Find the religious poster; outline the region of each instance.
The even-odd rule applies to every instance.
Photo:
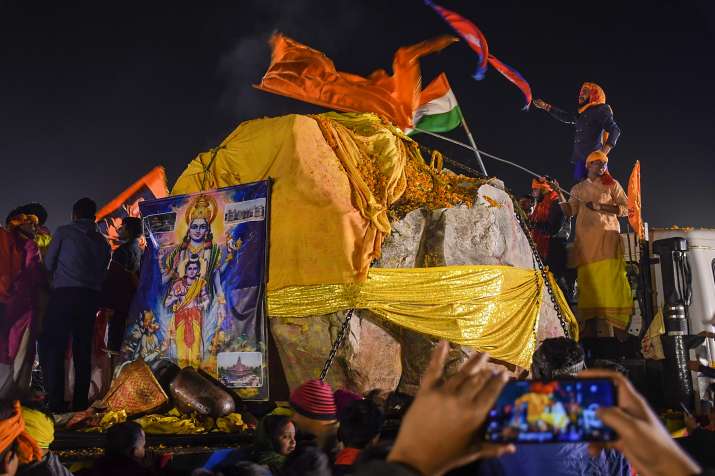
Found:
[[[268,180],[216,190],[141,202],[139,206],[144,223],[147,245],[142,262],[139,289],[132,304],[122,354],[124,361],[142,358],[150,364],[159,359],[168,358],[182,367],[190,366],[203,370],[246,399],[268,399],[266,324],[264,310],[270,186]]]
[[[166,197],[168,193],[165,174],[163,167],[156,167],[149,172],[100,209],[97,215],[97,223],[101,232],[109,242],[113,249],[117,248],[121,242],[119,234],[119,230],[125,217],[140,217],[139,204],[143,201]]]

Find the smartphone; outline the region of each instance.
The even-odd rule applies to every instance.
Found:
[[[485,440],[497,443],[555,443],[604,442],[616,440],[617,434],[597,417],[596,412],[599,408],[617,406],[617,396],[614,384],[610,379],[598,378],[565,378],[553,380],[517,380],[507,383],[494,406],[489,412],[485,427]]]

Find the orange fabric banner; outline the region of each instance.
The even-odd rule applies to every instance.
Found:
[[[139,202],[146,200],[151,200],[168,196],[165,172],[163,167],[157,166],[104,206],[100,210],[97,214],[96,219],[101,231],[115,250],[119,243],[118,230],[124,217],[139,217]]]
[[[628,189],[627,193],[628,201],[628,219],[631,226],[634,230],[637,236],[642,240],[644,237],[644,229],[641,211],[641,198],[640,175],[640,165],[639,161],[636,161],[631,173],[628,183]]]
[[[384,69],[375,70],[367,78],[349,73],[337,71],[334,64],[326,55],[281,34],[276,34],[271,38],[272,54],[271,65],[256,88],[328,108],[346,112],[372,112],[385,117],[403,130],[412,126],[413,115],[420,103],[421,83],[420,57],[437,52],[457,41],[456,37],[445,35],[410,46],[399,48],[393,57],[393,75],[389,76]]]

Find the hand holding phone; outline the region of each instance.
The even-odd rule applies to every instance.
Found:
[[[582,371],[579,375],[586,378],[608,378],[614,382],[618,393],[618,407],[600,409],[599,416],[604,422],[618,432],[617,441],[610,443],[594,443],[590,444],[593,454],[604,447],[614,448],[621,452],[638,472],[645,475],[682,476],[700,474],[701,468],[681,449],[662,424],[642,395],[637,392],[627,378],[615,371],[593,369]]]
[[[617,405],[615,386],[611,380],[606,378],[591,378],[587,379],[570,377],[556,380],[526,380],[509,382],[502,391],[486,422],[485,440],[496,443],[565,443],[588,442],[607,442],[616,440],[616,433],[604,424],[597,415],[598,409],[612,407]]]

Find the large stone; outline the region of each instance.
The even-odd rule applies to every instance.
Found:
[[[435,210],[420,209],[412,211],[392,225],[392,232],[383,242],[381,258],[374,263],[374,267],[403,268],[474,264],[506,265],[533,269],[534,262],[528,241],[516,219],[510,197],[497,184],[480,186],[473,208],[462,206]],[[358,311],[352,319],[348,338],[338,353],[327,379],[336,387],[343,387],[362,392],[377,388],[391,390],[399,384],[400,391],[414,393],[436,342],[434,338],[388,324],[368,311]],[[308,379],[319,376],[344,317],[344,312],[330,315],[299,319],[271,319],[271,328],[277,344],[289,386],[293,388]],[[544,288],[536,340],[564,335],[548,294]],[[476,350],[455,345],[450,349],[448,370],[454,370]]]
[[[368,311],[361,310],[355,312],[351,320],[347,336],[342,346],[337,353],[333,364],[327,376],[327,381],[335,388],[345,388],[362,393],[375,389],[394,389],[398,384],[401,374],[400,345],[386,329],[375,323],[376,316]],[[288,385],[292,389],[309,379],[318,378],[345,318],[345,313],[341,312],[322,316],[296,319],[284,318],[270,318],[271,331],[277,346]]]

